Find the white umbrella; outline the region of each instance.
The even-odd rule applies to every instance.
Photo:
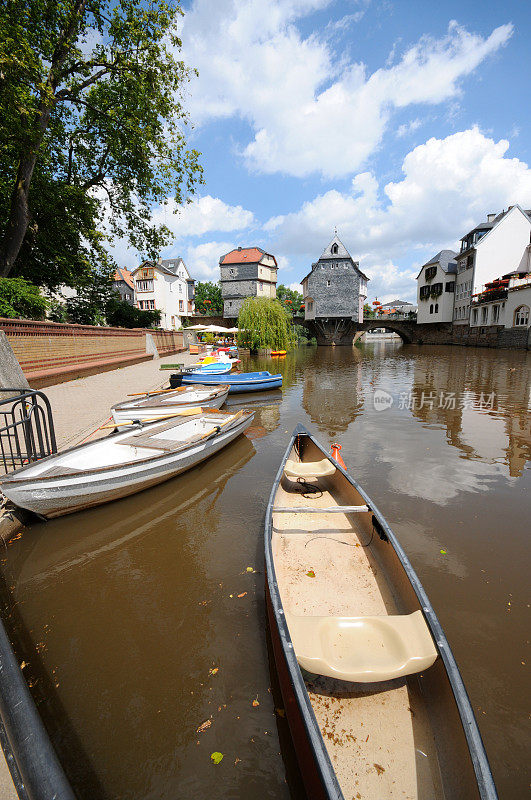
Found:
[[[227,332],[231,333],[235,333],[239,332],[240,329],[237,327],[234,327],[227,329]]]
[[[201,331],[205,330],[206,326],[200,324],[196,324],[198,325],[188,326],[187,330],[201,330]]]
[[[203,332],[220,333],[227,333],[228,329],[221,326],[211,325],[204,328]]]

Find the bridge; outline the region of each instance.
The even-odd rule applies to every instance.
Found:
[[[452,336],[452,323],[441,323],[417,324],[416,320],[406,316],[395,315],[391,317],[386,315],[372,318],[359,322],[355,322],[348,318],[335,318],[310,320],[296,319],[297,324],[303,324],[317,340],[318,345],[325,346],[351,346],[367,331],[384,328],[399,335],[404,343],[412,344],[435,343],[448,343]]]

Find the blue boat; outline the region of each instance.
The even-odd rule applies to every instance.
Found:
[[[223,383],[229,385],[229,394],[243,392],[266,391],[264,390],[275,389],[282,387],[282,374],[277,374],[273,375],[267,371],[262,371],[258,372],[239,373],[223,376]],[[217,375],[213,374],[209,375],[204,373],[202,374],[194,373],[194,377],[189,374],[182,375],[182,383],[198,383],[208,385],[217,383]]]
[[[191,371],[186,373],[188,375],[201,376],[207,374],[220,375],[224,375],[230,372],[233,366],[233,364],[229,362],[217,362],[193,367]],[[196,383],[197,381],[193,379],[192,383]]]

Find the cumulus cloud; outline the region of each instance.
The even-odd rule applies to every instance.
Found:
[[[233,206],[227,204],[219,198],[208,195],[195,199],[190,203],[183,206],[178,206],[173,198],[169,199],[165,204],[157,207],[153,212],[152,219],[157,225],[165,224],[177,238],[188,236],[198,236],[209,232],[220,231],[224,232],[242,230],[250,226],[254,221],[253,213],[239,205]]]
[[[414,289],[412,281],[418,272],[419,257],[412,259],[411,269],[399,269],[394,262],[398,259],[420,250],[420,264],[424,263],[422,256],[430,256],[442,248],[456,246],[459,237],[484,218],[486,213],[495,212],[515,203],[531,208],[531,171],[526,163],[516,158],[507,157],[509,142],[503,139],[497,142],[483,134],[476,126],[441,139],[432,138],[407,154],[402,165],[403,179],[385,184],[382,191],[374,175],[369,172],[360,173],[352,181],[349,191],[330,190],[305,203],[294,213],[270,218],[264,226],[271,236],[271,248],[292,255],[301,255],[314,259],[331,237],[334,226],[338,226],[340,236],[354,257],[360,260],[362,269],[371,277],[370,291],[395,295],[407,293],[410,297]]]
[[[436,104],[459,96],[461,80],[471,73],[482,61],[507,43],[514,30],[510,24],[499,26],[487,37],[471,33],[454,22],[450,23],[447,35],[438,39],[424,36],[393,62],[369,74],[366,64],[335,59],[326,35],[302,36],[295,24],[301,17],[329,5],[331,0],[276,0],[266,5],[256,0],[216,0],[195,0],[184,22],[183,38],[185,61],[199,68],[199,79],[193,83],[190,107],[193,120],[201,122],[223,117],[237,116],[249,122],[252,139],[241,144],[240,153],[250,169],[266,173],[279,172],[299,177],[318,172],[327,177],[345,176],[359,169],[379,145],[388,126],[393,110],[420,103]],[[349,15],[348,24],[356,24],[356,15]]]
[[[234,243],[223,241],[212,241],[196,245],[190,245],[182,255],[191,275],[198,280],[216,282],[220,279],[219,260],[221,256],[228,252],[234,247]]]

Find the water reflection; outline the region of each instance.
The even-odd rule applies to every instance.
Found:
[[[362,357],[357,347],[349,348],[337,347],[335,348],[323,348],[318,362],[308,366],[305,373],[303,396],[303,408],[319,429],[329,434],[332,438],[345,431],[363,410]]]
[[[449,443],[460,450],[463,457],[507,465],[510,477],[520,477],[527,462],[531,457],[531,424],[528,412],[531,390],[531,374],[526,357],[515,358],[516,367],[492,357],[479,358],[466,350],[460,359],[437,358],[437,353],[415,359],[413,385],[409,405],[414,416],[426,423],[444,425]]]

